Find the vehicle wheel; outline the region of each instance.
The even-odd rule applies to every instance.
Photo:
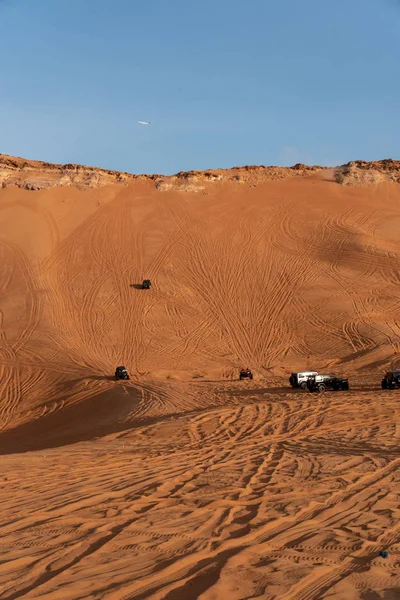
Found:
[[[307,383],[304,381],[300,383],[299,386],[300,388],[304,390],[305,389],[307,388]]]
[[[348,391],[349,389],[349,385],[347,384],[346,383],[343,387],[344,392],[345,391]]]
[[[253,375],[252,376],[251,374],[250,379],[253,380]]]
[[[317,386],[317,391],[319,392],[323,392],[327,389],[326,388],[325,384],[322,383]]]
[[[399,376],[397,378],[396,376],[395,382],[396,380],[397,385],[400,385],[400,376]]]

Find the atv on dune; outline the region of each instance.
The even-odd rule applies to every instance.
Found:
[[[142,289],[150,289],[151,285],[151,281],[147,279],[145,280],[143,280],[142,285]]]
[[[250,369],[248,368],[244,369],[241,369],[240,372],[239,379],[241,380],[246,378],[253,379],[253,375]]]
[[[400,387],[400,371],[399,370],[391,372],[386,372],[385,376],[382,378],[381,385],[382,389],[390,389],[388,390],[395,389],[397,385],[397,387]]]
[[[115,378],[118,380],[128,380],[131,378],[130,377],[127,370],[124,366],[118,366],[116,369],[115,374]]]

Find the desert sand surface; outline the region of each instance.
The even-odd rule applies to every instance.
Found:
[[[94,169],[36,163],[2,156],[0,162],[0,465],[0,598],[131,600],[274,600],[381,600],[400,599],[400,391],[381,391],[381,374],[400,365],[400,162],[352,163],[337,169],[299,166],[289,169],[250,167],[166,177],[121,175]],[[350,391],[319,394],[289,389],[289,372],[306,368],[350,377]],[[116,365],[126,365],[132,379],[116,382],[113,376]],[[238,381],[239,368],[250,366],[255,379]],[[151,290],[139,289],[145,277],[152,280]]]

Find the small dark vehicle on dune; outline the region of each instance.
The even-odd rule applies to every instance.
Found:
[[[241,380],[246,378],[253,379],[253,375],[250,369],[248,368],[244,369],[241,369],[240,372],[239,379]]]
[[[383,378],[382,379],[381,385],[382,389],[394,389],[397,387],[395,386],[400,387],[400,372],[398,369],[397,371],[387,372]]]
[[[118,366],[116,369],[115,374],[115,378],[118,380],[128,380],[131,378],[130,377],[127,370],[124,366]]]
[[[319,374],[312,376],[308,377],[307,382],[307,387],[310,392],[323,392],[327,390],[336,391],[345,391],[349,390],[349,382],[347,378],[338,377],[335,375],[323,375]]]
[[[142,289],[150,289],[151,285],[151,281],[149,279],[145,279],[144,281],[143,279],[142,285]]]

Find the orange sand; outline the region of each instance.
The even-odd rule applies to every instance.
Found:
[[[337,170],[306,168],[265,170],[261,168],[136,178],[93,169],[65,174],[65,168],[4,158],[0,162],[0,321],[1,496],[0,598],[137,600],[273,600],[383,600],[400,598],[400,391],[384,392],[380,389],[381,372],[400,366],[395,352],[400,352],[400,193],[398,164],[352,164]],[[306,368],[349,376],[351,391],[316,395],[288,388],[289,371]],[[132,375],[130,382],[114,382],[113,372],[122,363]],[[240,366],[253,368],[254,381],[237,381]],[[137,289],[144,277],[153,280],[151,290]],[[387,560],[377,556],[381,548],[390,551]]]

